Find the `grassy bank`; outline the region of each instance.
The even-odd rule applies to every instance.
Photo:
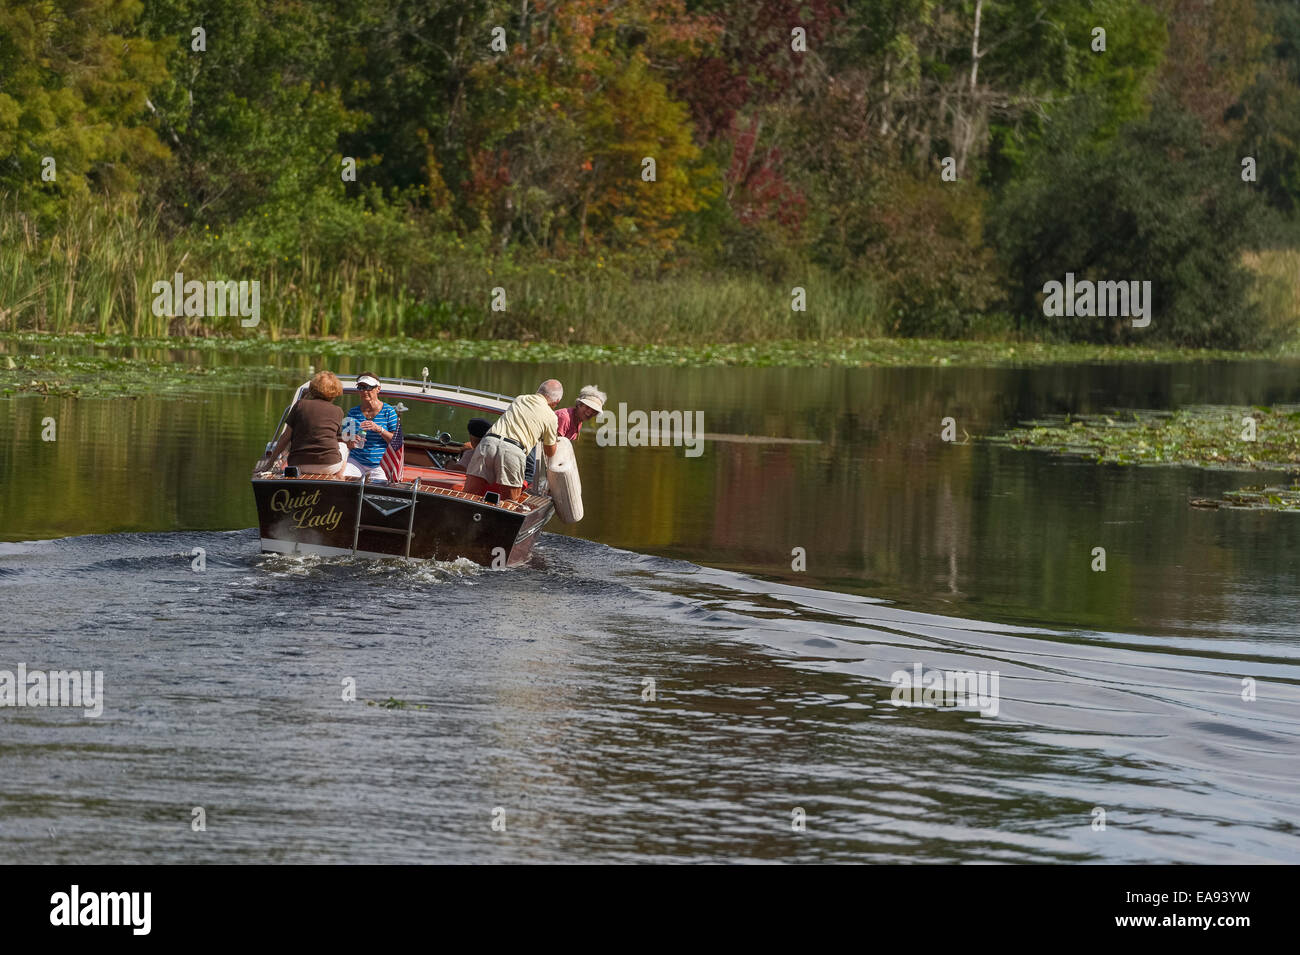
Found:
[[[872,283],[802,270],[786,284],[738,274],[671,273],[652,279],[636,277],[635,263],[601,255],[560,261],[522,260],[496,255],[453,235],[427,235],[415,223],[367,217],[373,234],[345,240],[324,235],[298,246],[292,256],[279,254],[286,242],[272,243],[248,225],[217,232],[207,226],[166,238],[157,216],[122,207],[80,206],[54,236],[40,236],[28,220],[0,203],[0,332],[96,333],[148,338],[247,337],[237,317],[172,317],[154,314],[153,284],[181,272],[186,280],[260,282],[259,338],[341,338],[495,339],[576,344],[601,342],[622,344],[733,342],[881,335],[884,331],[877,293]],[[792,310],[794,286],[803,288],[807,310]]]
[[[600,255],[554,262],[493,254],[475,241],[429,231],[427,224],[365,214],[339,231],[291,240],[267,238],[276,228],[242,225],[222,230],[200,225],[170,236],[156,214],[126,206],[79,205],[52,235],[41,235],[28,219],[0,201],[0,333],[92,334],[154,340],[211,337],[274,343],[296,338],[353,341],[408,339],[460,348],[462,340],[561,346],[629,346],[743,349],[753,346],[785,363],[805,347],[833,353],[844,339],[853,363],[877,346],[859,344],[891,334],[890,306],[870,278],[792,266],[780,281],[761,275],[672,270],[646,279],[636,261]],[[179,272],[188,280],[260,282],[259,325],[243,329],[239,317],[155,316],[153,286]],[[1255,296],[1282,337],[1294,339],[1300,327],[1300,251],[1268,250],[1244,257],[1256,278]],[[980,362],[1055,351],[1056,347],[1020,341],[1008,315],[973,314],[949,331],[986,349]],[[923,341],[879,347],[881,363],[892,363],[892,354],[943,350]],[[1151,360],[1152,350],[1135,349],[1134,360]],[[807,310],[791,309],[799,288]]]
[[[1243,255],[1243,263],[1255,277],[1253,299],[1270,318],[1276,327],[1293,340],[1300,336],[1300,250],[1281,248],[1248,252]]]
[[[1054,364],[1219,361],[1276,358],[1280,355],[1186,349],[1158,349],[1066,344],[1004,343],[910,339],[847,339],[835,341],[782,341],[709,345],[564,345],[496,340],[269,340],[265,338],[146,338],[70,334],[0,334],[0,394],[69,394],[88,397],[194,390],[201,387],[234,386],[254,380],[281,381],[300,375],[309,363],[324,367],[339,359],[394,358],[428,362],[443,360],[516,361],[539,363],[586,362],[619,366],[865,367],[1022,367]],[[220,365],[214,361],[219,356],[241,357],[239,365]]]
[[[208,365],[106,355],[79,357],[62,354],[20,354],[0,354],[0,397],[11,397],[20,394],[95,398],[134,397],[145,395],[191,394],[216,390],[245,388],[251,385],[295,382],[303,376],[288,369],[265,366]]]

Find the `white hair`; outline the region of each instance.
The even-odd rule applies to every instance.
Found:
[[[563,388],[561,383],[555,379],[548,379],[539,386],[537,393],[542,395],[550,402],[558,403],[563,398]]]
[[[607,401],[607,397],[605,393],[599,390],[597,386],[593,385],[582,386],[576,400],[587,398],[594,398],[603,406]]]

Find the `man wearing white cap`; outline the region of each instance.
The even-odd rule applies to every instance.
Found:
[[[377,377],[369,373],[364,373],[356,379],[361,404],[346,411],[344,427],[350,418],[355,424],[356,432],[344,472],[344,477],[360,477],[367,474],[371,482],[388,480],[380,464],[384,454],[398,427],[397,410],[379,399],[380,387]]]
[[[607,399],[606,394],[593,385],[588,385],[581,388],[573,408],[557,409],[558,434],[576,442],[583,424],[603,411],[603,406]]]

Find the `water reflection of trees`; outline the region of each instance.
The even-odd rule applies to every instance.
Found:
[[[1300,523],[1240,514],[1214,516],[1193,512],[1185,504],[1192,491],[1233,477],[1184,469],[1116,469],[996,448],[975,442],[957,447],[938,441],[941,418],[956,417],[959,433],[989,434],[1016,420],[1050,412],[1100,410],[1116,406],[1159,407],[1203,401],[1297,400],[1284,368],[1223,365],[1117,369],[1088,367],[1031,370],[813,369],[713,373],[713,383],[673,381],[672,393],[693,398],[709,391],[723,406],[712,413],[707,430],[821,439],[819,445],[709,443],[704,457],[691,461],[668,449],[586,449],[582,458],[589,517],[576,533],[627,548],[652,550],[808,585],[842,588],[974,616],[1034,620],[1107,629],[1206,627],[1240,614],[1240,592],[1257,578],[1288,574]],[[807,550],[807,573],[791,571],[791,550],[798,545]],[[1106,548],[1107,571],[1092,572],[1092,548]]]
[[[1100,628],[1158,630],[1186,625],[1228,632],[1272,631],[1293,588],[1300,523],[1292,515],[1192,512],[1186,500],[1251,482],[1251,476],[1173,468],[1113,469],[980,444],[948,445],[938,440],[942,417],[955,417],[959,433],[988,434],[1037,414],[1190,404],[1300,401],[1292,370],[1283,363],[1012,369],[675,369],[475,362],[431,364],[431,376],[510,394],[533,389],[543,374],[557,374],[573,394],[582,383],[598,383],[631,409],[704,410],[707,432],[817,439],[819,444],[708,443],[702,458],[685,458],[681,448],[600,448],[590,433],[578,445],[587,517],[573,529],[552,522],[549,531],[766,575],[798,584],[851,590],[985,619],[1020,618]],[[256,522],[247,474],[290,394],[287,387],[169,399],[70,400],[23,397],[2,404],[7,437],[0,439],[0,535],[10,540],[130,530],[242,529]],[[385,375],[420,376],[413,362],[373,361],[361,352],[331,366],[355,372],[363,362]],[[41,442],[41,419],[56,418],[58,441]],[[1091,572],[1091,550],[1106,547],[1107,572]],[[807,550],[807,572],[791,571],[791,549]]]

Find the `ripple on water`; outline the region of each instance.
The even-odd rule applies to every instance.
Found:
[[[919,613],[873,599],[786,586],[548,534],[527,566],[497,573],[466,561],[414,562],[258,554],[255,531],[97,536],[0,546],[1,667],[103,669],[105,714],[96,721],[71,708],[0,710],[0,826],[7,852],[42,861],[595,861],[748,859],[782,861],[1299,861],[1300,652],[1282,646],[1019,627]],[[999,672],[998,715],[893,704],[891,676],[912,667]],[[173,838],[195,804],[209,807],[209,839]],[[487,812],[506,807],[512,839],[493,839]],[[808,812],[808,838],[789,839],[791,807]],[[1106,839],[1091,830],[1095,807],[1108,810]],[[206,549],[206,571],[191,570],[191,548]],[[1242,699],[1242,679],[1255,679],[1256,699]]]

